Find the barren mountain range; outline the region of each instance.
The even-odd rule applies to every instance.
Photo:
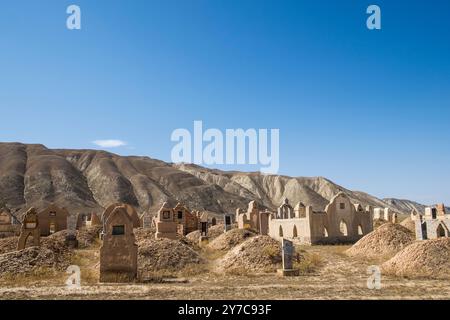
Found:
[[[273,210],[287,197],[293,206],[299,201],[313,206],[315,210],[323,210],[330,199],[340,191],[346,192],[355,203],[377,207],[388,207],[400,213],[409,214],[413,207],[423,212],[424,206],[408,200],[386,199],[379,199],[363,192],[348,190],[322,177],[307,178],[272,175],[263,175],[259,173],[227,172],[204,168],[196,165],[172,164],[142,156],[121,156],[103,151],[91,150],[69,150],[49,149],[42,145],[14,143],[0,143],[0,206],[6,206],[19,216],[31,206],[42,208],[53,202],[75,213],[86,212],[102,213],[103,208],[114,202],[123,202],[133,205],[141,213],[147,211],[156,212],[164,201],[185,203],[190,209],[204,210],[219,214],[224,213],[234,213],[237,207],[245,209],[251,200],[256,200],[261,205]]]

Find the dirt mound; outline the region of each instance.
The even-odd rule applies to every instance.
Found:
[[[349,256],[367,258],[384,258],[391,257],[414,241],[414,237],[413,233],[404,227],[398,224],[386,223],[381,226],[361,239],[349,249],[346,252]]]
[[[407,217],[407,218],[403,220],[400,224],[412,232],[416,233],[415,232],[415,222],[410,218],[412,217]]]
[[[81,250],[90,246],[99,238],[99,234],[102,228],[101,226],[93,226],[91,227],[86,227],[79,230],[76,233],[79,246],[77,247]],[[67,230],[62,230],[64,231],[57,232],[47,237],[42,237],[41,240],[42,245],[53,243],[57,243],[62,246],[65,246],[66,237],[68,233]]]
[[[146,242],[150,240],[156,240],[155,236],[156,232],[156,228],[137,228],[133,230],[135,231],[134,232],[137,244],[139,245]],[[199,250],[200,249],[198,243],[198,241],[195,241],[190,237],[177,235],[178,241],[185,245],[189,246],[190,247],[195,250]]]
[[[214,240],[216,238],[224,233],[224,228],[225,228],[223,224],[219,224],[214,226],[213,226],[208,229],[208,236],[210,241]]]
[[[137,228],[133,230],[136,240],[137,243],[148,240],[155,239],[155,235],[156,231],[155,228]]]
[[[383,219],[375,219],[373,222],[373,226],[374,230],[377,229],[383,225],[384,225],[389,222]]]
[[[22,250],[10,252],[0,255],[0,275],[11,274],[15,275],[32,272],[40,268],[44,268],[46,267],[55,269],[59,271],[63,271],[70,265],[71,253],[69,250],[61,240],[61,232],[50,237],[43,238],[40,247],[29,247]]]
[[[221,251],[229,250],[251,237],[255,236],[256,234],[254,231],[241,229],[234,229],[222,234],[209,243],[208,248],[215,250],[223,250]]]
[[[14,274],[28,273],[40,268],[52,268],[61,271],[65,270],[69,265],[73,252],[67,247],[66,243],[67,229],[53,234],[47,237],[41,237],[41,245],[38,247],[33,247],[30,241],[24,250],[17,250],[18,237],[13,237],[0,241],[0,275],[11,273]],[[101,227],[97,226],[80,229],[77,233],[77,238],[79,242],[79,248],[82,249],[88,247],[94,243],[98,237]]]
[[[7,238],[4,238],[0,239],[0,254],[8,253],[9,252],[16,251],[17,249],[18,241],[18,237],[11,237]]]
[[[177,271],[181,271],[182,269],[194,264],[199,264],[203,262],[198,253],[187,245],[177,240],[161,239],[148,239],[139,243],[138,256],[138,265],[140,274],[144,277],[149,273],[153,273],[159,271],[168,271],[172,272]]]
[[[193,243],[198,243],[200,239],[201,235],[201,232],[198,230],[196,230],[186,235],[186,239]]]
[[[77,238],[79,242],[79,248],[82,249],[88,247],[94,243],[98,239],[101,228],[100,226],[91,226],[77,231]],[[41,244],[43,245],[47,244],[51,246],[57,243],[62,246],[65,246],[65,240],[67,235],[67,231],[65,230],[53,234],[48,237],[41,237]],[[11,252],[17,251],[18,241],[19,237],[12,237],[8,238],[0,239],[0,254],[3,254]],[[28,240],[26,247],[29,248],[33,246],[32,241]]]
[[[91,226],[82,229],[77,232],[77,237],[79,244],[79,248],[86,248],[90,246],[94,243],[99,239],[100,231],[101,233],[102,227],[100,226]]]
[[[398,253],[391,259],[382,265],[382,270],[387,274],[403,277],[437,279],[450,279],[450,238],[441,238],[443,239],[430,240],[415,242]]]
[[[218,225],[212,226],[208,228],[208,235],[209,241],[211,241],[223,234],[224,234],[224,226],[225,225],[222,224]],[[186,235],[186,238],[193,243],[198,244],[200,239],[201,234],[200,230],[196,230]]]
[[[242,243],[231,250],[222,258],[217,261],[216,271],[222,273],[222,272],[244,274],[251,272],[274,272],[281,267],[281,263],[282,259],[281,254],[281,246],[279,242],[267,236],[255,236]]]

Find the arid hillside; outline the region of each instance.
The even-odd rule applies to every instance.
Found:
[[[5,205],[18,215],[31,206],[41,208],[53,202],[74,212],[101,212],[103,208],[114,202],[123,202],[135,206],[139,212],[157,210],[164,200],[174,204],[179,201],[185,203],[192,209],[205,210],[216,213],[234,213],[237,207],[246,208],[249,201],[256,200],[263,206],[274,210],[286,196],[294,206],[299,201],[313,206],[315,210],[322,210],[331,198],[340,191],[346,192],[355,203],[383,207],[389,207],[400,213],[410,213],[410,208],[404,200],[382,200],[362,192],[348,190],[322,177],[309,178],[272,175],[262,175],[258,173],[228,172],[208,169],[193,165],[175,165],[147,157],[131,156],[121,156],[103,151],[91,150],[53,150],[41,145],[14,143],[0,143],[0,206]]]

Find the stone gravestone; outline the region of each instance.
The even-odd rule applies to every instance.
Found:
[[[392,222],[393,224],[397,224],[398,222],[398,215],[397,213],[393,213],[392,216]]]
[[[224,232],[226,232],[230,230],[231,230],[231,215],[225,215],[224,218],[225,225],[225,229]]]
[[[259,233],[262,235],[268,235],[269,233],[269,221],[271,213],[267,211],[266,211],[258,213],[260,214],[259,223]]]
[[[295,254],[295,248],[293,244],[293,242],[283,238],[282,241],[282,269],[278,270],[278,273],[282,275],[283,276],[298,276],[299,274],[299,270],[293,268],[293,261]]]
[[[65,242],[68,247],[73,249],[78,247],[77,233],[76,229],[77,223],[77,216],[75,215],[69,215],[67,218],[67,233],[66,237]]]
[[[21,231],[18,243],[18,250],[22,250],[25,249],[27,240],[29,236],[33,237],[34,246],[40,246],[40,233],[38,216],[37,212],[35,208],[30,208],[25,215],[24,219],[22,224]]]
[[[203,213],[200,218],[200,226],[201,228],[200,233],[201,231],[200,240],[200,245],[204,245],[208,243],[209,238],[208,237],[208,215],[205,213]]]
[[[151,228],[153,220],[153,218],[150,212],[145,212],[142,217],[142,227],[145,228]]]
[[[135,237],[133,231],[133,223],[124,206],[117,206],[106,219],[102,246],[100,250],[100,282],[106,282],[117,283],[130,282],[136,279],[137,275],[137,263],[138,247],[135,241]]]
[[[177,224],[174,220],[174,213],[173,209],[169,207],[168,203],[166,201],[160,209],[157,215],[156,220],[156,229],[155,238],[158,239],[165,238],[175,240],[177,239]]]

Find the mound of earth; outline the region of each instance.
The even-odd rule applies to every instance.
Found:
[[[216,271],[221,273],[225,272],[230,273],[243,273],[243,274],[255,272],[274,272],[281,267],[281,263],[282,259],[281,254],[281,246],[279,242],[268,236],[255,236],[240,244],[231,250],[222,258],[217,261]]]
[[[7,237],[9,238],[4,238],[0,239],[0,254],[8,253],[9,252],[16,251],[17,249],[18,239],[20,238],[16,237]]]
[[[375,219],[373,222],[373,226],[374,230],[382,226],[383,225],[384,225],[389,222],[383,219]]]
[[[156,232],[156,228],[136,228],[135,230],[134,228],[134,233],[136,240],[137,244],[139,245],[146,242],[150,240],[156,240],[155,236]],[[177,237],[178,241],[190,247],[195,250],[199,250],[200,248],[198,243],[198,239],[196,242],[192,237],[177,235]]]
[[[60,241],[60,234],[55,235],[42,239],[40,247],[29,247],[22,250],[5,253],[0,255],[0,275],[11,274],[15,275],[33,272],[38,269],[47,267],[62,271],[66,269],[70,264],[71,257],[71,253],[64,243]]]
[[[101,226],[93,226],[91,227],[85,227],[81,229],[76,232],[78,243],[78,249],[82,249],[86,248],[90,246],[99,238],[99,234],[102,228]],[[57,242],[65,247],[65,240],[68,233],[67,230],[62,230],[64,231],[57,232],[47,237],[41,237],[41,241],[43,244],[51,242]]]
[[[382,265],[382,270],[387,274],[393,275],[401,277],[421,278],[442,279],[440,278],[450,279],[450,238],[440,238],[442,239],[419,241],[414,243],[397,253],[394,257]]]
[[[222,234],[209,243],[208,247],[209,249],[226,251],[231,249],[237,245],[243,242],[249,238],[255,236],[256,234],[254,231],[242,229],[234,229]]]
[[[412,243],[415,239],[414,234],[404,227],[398,224],[386,223],[362,238],[348,250],[346,252],[349,256],[367,258],[380,258],[391,257],[404,248]]]
[[[99,233],[103,227],[99,226],[93,226],[91,227],[87,227],[77,231],[77,237],[79,244],[79,248],[82,249],[88,247],[94,243],[99,237]],[[0,254],[2,254],[17,251],[18,241],[19,237],[10,237],[8,238],[0,239]],[[64,230],[53,234],[47,237],[41,237],[41,244],[43,245],[57,242],[60,246],[65,246],[65,239],[68,231]],[[28,239],[26,248],[32,247],[33,245],[32,241]]]
[[[137,243],[142,242],[148,240],[155,239],[155,235],[156,231],[155,228],[137,228],[133,230],[136,240]]]
[[[87,227],[83,228],[77,232],[77,237],[79,244],[79,248],[85,248],[91,246],[99,237],[100,233],[102,229],[102,226],[89,226],[91,227]]]
[[[208,230],[208,236],[210,241],[214,240],[216,238],[224,233],[224,228],[225,228],[223,224],[217,224],[219,225],[211,226]]]
[[[410,218],[412,217],[407,217],[407,218],[403,220],[400,224],[412,232],[416,233],[415,232],[415,222]]]
[[[222,224],[218,225],[212,226],[208,228],[208,235],[209,241],[211,241],[223,234],[224,234],[224,226],[225,225]],[[186,238],[193,243],[198,244],[201,236],[201,232],[200,230],[196,230],[186,235]]]
[[[196,230],[186,235],[186,239],[193,243],[199,243],[201,235],[201,232],[198,230]]]
[[[149,272],[164,271],[179,271],[190,265],[203,263],[201,258],[197,252],[187,245],[177,240],[161,239],[148,239],[139,243],[138,256],[138,267],[141,274],[144,275]]]

